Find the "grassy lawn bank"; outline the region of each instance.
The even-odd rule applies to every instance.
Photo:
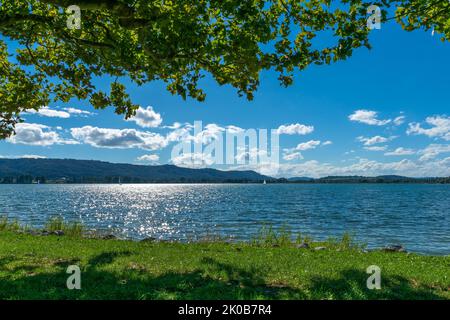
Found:
[[[66,236],[36,236],[4,230],[0,232],[0,299],[7,299],[450,299],[450,257],[438,257],[377,251],[363,252],[358,249],[330,245],[324,250],[298,248],[292,245],[266,246],[247,244],[231,244],[220,242],[190,243],[138,242],[118,240],[105,240]],[[377,264],[381,269],[381,290],[369,290],[366,286],[366,267]],[[76,264],[81,268],[81,290],[67,290],[67,266]]]

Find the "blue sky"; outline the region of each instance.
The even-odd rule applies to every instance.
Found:
[[[327,66],[312,66],[304,72],[296,74],[294,85],[284,88],[279,85],[276,73],[263,72],[260,86],[252,102],[238,96],[236,91],[228,86],[218,86],[212,79],[205,79],[202,84],[207,94],[207,101],[200,103],[191,99],[186,101],[167,92],[163,83],[155,82],[139,87],[127,82],[130,96],[143,108],[134,121],[126,121],[111,110],[95,110],[85,101],[73,101],[64,105],[51,105],[40,113],[24,115],[25,123],[19,127],[17,136],[0,143],[0,156],[6,158],[37,156],[52,158],[94,159],[120,163],[155,164],[173,163],[190,167],[189,162],[178,162],[171,158],[171,151],[174,144],[168,137],[171,133],[181,139],[192,136],[191,124],[201,120],[206,131],[221,132],[231,126],[247,129],[277,129],[284,125],[280,139],[280,166],[276,176],[301,176],[398,174],[412,176],[450,176],[450,103],[448,97],[450,90],[450,62],[450,43],[441,42],[438,35],[432,36],[430,31],[404,32],[395,22],[382,25],[382,30],[374,30],[371,36],[372,50],[358,49],[350,59]],[[226,169],[247,169],[264,170],[260,165],[222,165],[206,162],[202,165]],[[99,81],[98,86],[109,86],[109,81]],[[173,123],[180,123],[178,128],[173,127]]]

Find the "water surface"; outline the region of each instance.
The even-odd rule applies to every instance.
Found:
[[[275,226],[287,225],[295,232],[301,232],[317,239],[325,239],[330,236],[337,237],[348,231],[354,234],[358,240],[366,243],[371,247],[380,247],[389,244],[402,244],[410,251],[428,254],[450,254],[450,185],[400,184],[254,184],[172,184],[92,185],[0,185],[0,213],[35,227],[41,227],[50,217],[61,216],[68,220],[82,221],[88,228],[108,230],[122,237],[140,239],[151,236],[161,239],[190,240],[200,238],[208,234],[218,234],[240,240],[248,239],[258,231],[262,224],[269,223]]]

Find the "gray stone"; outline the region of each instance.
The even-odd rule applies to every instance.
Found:
[[[317,246],[319,247],[315,247],[314,250],[318,251],[322,250],[326,250],[327,248],[323,246]]]
[[[385,247],[383,250],[383,251],[388,252],[406,252],[406,249],[401,245],[392,245]]]
[[[307,249],[310,248],[309,244],[307,243],[300,243],[302,244],[298,244],[297,243],[296,248],[301,248],[299,249],[303,248]]]
[[[108,234],[101,237],[103,240],[112,240],[117,239],[117,237],[111,234]]]
[[[142,242],[153,242],[157,240],[156,238],[152,237],[149,237],[145,238],[139,241]]]

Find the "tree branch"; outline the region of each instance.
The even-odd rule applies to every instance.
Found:
[[[3,16],[0,19],[0,27],[4,26],[8,26],[13,24],[19,21],[32,21],[36,22],[47,23],[52,21],[51,17],[47,17],[33,14],[13,14],[15,15]]]
[[[76,5],[80,7],[80,9],[92,11],[99,10],[108,10],[113,11],[118,14],[122,17],[132,17],[134,10],[126,4],[118,0],[41,0],[42,2],[54,5],[61,7],[67,7],[71,5]]]

